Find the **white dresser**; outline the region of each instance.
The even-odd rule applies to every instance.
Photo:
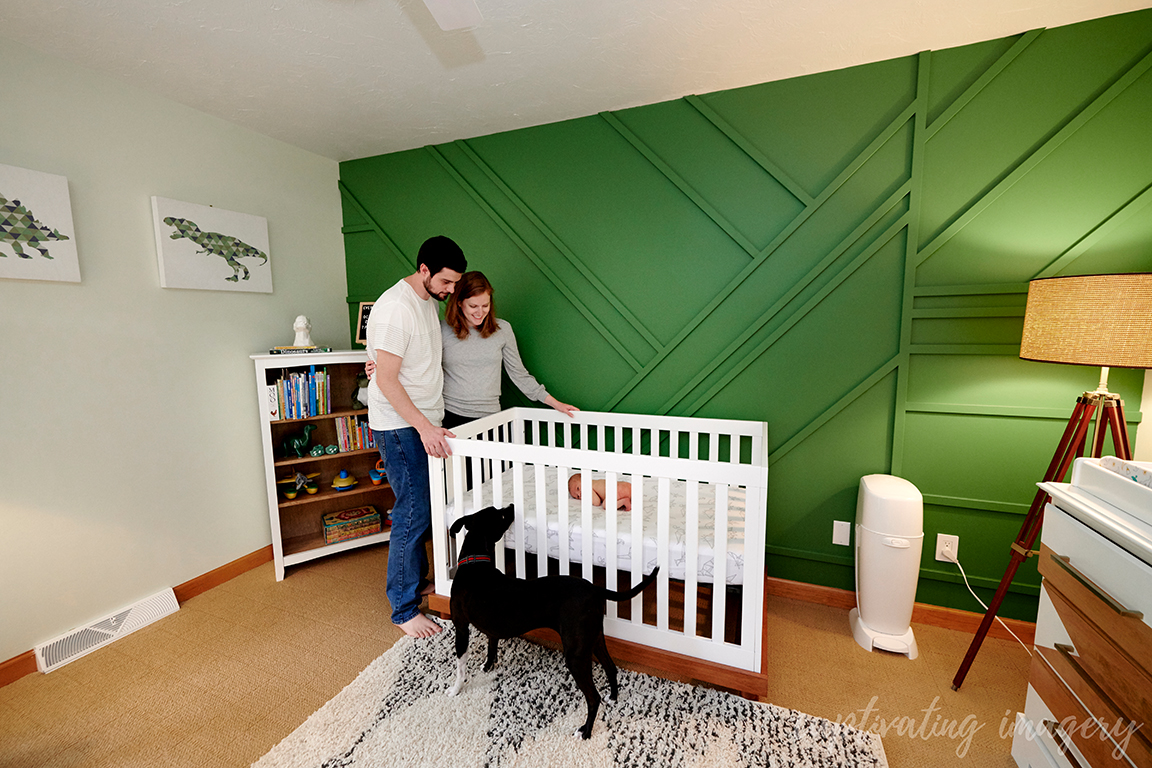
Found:
[[[1044,513],[1039,566],[1043,578],[1025,711],[1018,714],[1012,754],[1020,768],[1102,768],[1106,766],[1152,768],[1152,489],[1102,468],[1098,459],[1077,459],[1070,482],[1040,484],[1052,497]]]

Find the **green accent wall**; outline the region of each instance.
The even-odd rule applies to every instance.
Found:
[[[526,365],[557,397],[585,409],[765,420],[769,425],[768,574],[847,590],[854,587],[852,550],[831,544],[833,520],[853,520],[860,476],[888,472],[910,479],[925,496],[925,542],[918,601],[980,612],[954,566],[933,560],[937,532],[960,535],[959,559],[986,602],[1005,571],[1009,550],[1078,396],[1096,385],[1098,369],[1025,362],[1017,358],[1028,280],[1039,276],[1152,270],[1152,10],[945,50],[340,164],[351,324],[359,301],[370,301],[413,268],[419,244],[431,234],[449,234],[495,285],[498,314],[513,324]],[[1021,568],[1001,615],[1034,619],[1039,578],[1032,559]],[[1142,371],[1112,370],[1109,386],[1125,398],[1131,435],[1138,427]],[[525,404],[518,392],[505,388],[505,405]]]

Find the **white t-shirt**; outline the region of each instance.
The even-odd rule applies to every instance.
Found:
[[[401,280],[379,296],[370,313],[366,330],[368,356],[375,362],[377,349],[402,357],[398,380],[416,407],[435,425],[441,425],[444,412],[443,397],[442,346],[437,302],[433,298],[421,299],[407,282]],[[392,430],[410,427],[383,395],[373,378],[368,389],[370,427],[375,430]]]

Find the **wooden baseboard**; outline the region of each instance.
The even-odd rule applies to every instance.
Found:
[[[0,663],[0,687],[5,686],[27,675],[37,671],[37,665],[34,651],[30,650],[6,661]]]
[[[265,547],[172,588],[177,600],[182,603],[273,559],[272,545]],[[0,688],[38,670],[34,651],[30,650],[6,661],[0,662]]]
[[[771,596],[790,598],[846,610],[856,607],[856,594],[852,591],[803,583],[770,577],[766,577],[766,593]],[[983,614],[915,602],[911,622],[975,634],[983,618]],[[1004,617],[1004,622],[1024,644],[1033,645],[1035,637],[1035,623]],[[1001,639],[1014,639],[998,622],[993,622],[986,636]]]
[[[173,588],[177,601],[182,603],[228,581],[273,559],[272,545],[260,549]]]

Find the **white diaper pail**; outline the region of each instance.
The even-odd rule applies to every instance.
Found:
[[[857,607],[850,612],[850,623],[855,641],[866,650],[880,649],[905,655],[914,660],[918,653],[910,623],[917,586],[923,540],[923,497],[910,481],[890,475],[872,474],[861,478],[858,499],[855,548]]]

